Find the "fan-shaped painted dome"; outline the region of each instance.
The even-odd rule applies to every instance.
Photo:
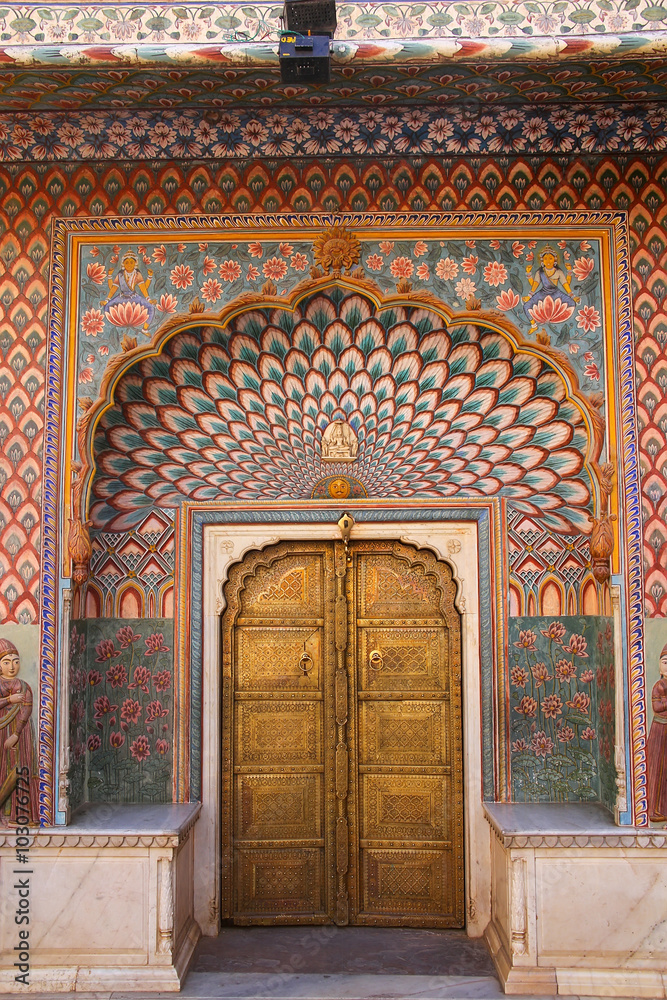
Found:
[[[437,312],[415,305],[378,310],[365,296],[335,288],[304,301],[296,311],[257,307],[237,316],[224,328],[205,327],[176,334],[158,356],[138,361],[117,383],[114,405],[105,412],[96,430],[92,517],[96,526],[128,528],[152,506],[178,506],[185,498],[196,501],[309,498],[317,481],[337,473],[358,478],[372,498],[506,497],[513,505],[560,530],[587,529],[592,487],[585,462],[590,450],[589,431],[579,405],[569,397],[565,381],[545,356],[515,348],[502,333],[471,324],[448,328]],[[354,463],[338,464],[321,460],[321,437],[328,424],[341,418],[353,427],[359,444]]]

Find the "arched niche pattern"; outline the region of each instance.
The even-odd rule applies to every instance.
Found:
[[[552,349],[523,341],[502,317],[473,311],[457,315],[423,295],[384,299],[351,279],[321,280],[292,302],[259,299],[231,308],[218,321],[177,321],[157,338],[150,352],[137,349],[107,379],[106,398],[88,412],[79,433],[90,483],[81,493],[94,526],[111,530],[131,529],[152,507],[174,508],[186,499],[194,501],[309,498],[317,481],[335,472],[359,479],[370,496],[398,502],[404,497],[499,497],[559,532],[589,532],[591,514],[598,510],[599,489],[595,473],[602,446],[602,419],[581,396],[566,357]],[[357,435],[360,450],[353,463],[322,463],[320,448],[322,433],[331,420],[347,420]]]

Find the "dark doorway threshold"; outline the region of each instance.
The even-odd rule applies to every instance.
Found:
[[[217,997],[226,1000],[257,1000],[264,997],[279,1000],[463,1000],[499,1000],[504,996],[484,941],[469,939],[463,931],[396,928],[313,926],[291,927],[224,927],[218,938],[201,938],[181,995],[191,1000]]]
[[[495,977],[494,965],[482,939],[470,939],[463,931],[397,928],[316,926],[283,927],[224,927],[217,938],[201,938],[194,957],[190,972],[267,973],[294,973],[323,975],[346,974]]]

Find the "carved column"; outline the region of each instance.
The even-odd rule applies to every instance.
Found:
[[[162,955],[170,955],[173,947],[173,932],[174,910],[173,887],[173,867],[171,858],[163,857],[158,859],[157,866],[157,891],[158,895],[157,908],[157,932],[156,953]]]
[[[526,860],[522,857],[512,857],[510,862],[511,870],[511,911],[510,915],[511,937],[510,945],[512,956],[525,956],[528,950],[528,927],[526,873]]]
[[[64,814],[66,824],[70,822],[69,791],[69,767],[70,763],[69,746],[69,723],[70,703],[69,692],[70,630],[72,591],[67,589],[63,591],[63,602],[61,620],[61,656],[57,703],[59,714],[58,726],[59,740],[58,773],[58,810]]]
[[[618,585],[610,587],[614,626],[615,721],[614,757],[617,793],[614,811],[616,823],[620,823],[620,815],[626,812],[628,807],[625,750],[625,713],[624,690],[624,663],[622,642],[623,628],[621,601],[621,589]]]

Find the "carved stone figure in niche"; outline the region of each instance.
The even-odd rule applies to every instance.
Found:
[[[660,677],[652,689],[652,707],[654,715],[649,734],[647,746],[648,797],[650,820],[659,822],[667,820],[667,643],[662,650],[659,663]]]
[[[0,639],[0,825],[8,826],[16,824],[17,810],[22,816],[28,815],[30,824],[38,823],[37,781],[34,775],[34,759],[33,738],[30,720],[32,712],[33,698],[31,687],[17,676],[21,667],[18,649],[7,639]],[[17,808],[16,778],[18,769],[28,767],[30,774],[29,789],[22,781],[21,790],[22,805]]]
[[[358,450],[358,443],[356,435],[351,426],[343,421],[337,420],[331,422],[326,428],[322,437],[322,461],[334,461],[351,462],[356,458]]]

